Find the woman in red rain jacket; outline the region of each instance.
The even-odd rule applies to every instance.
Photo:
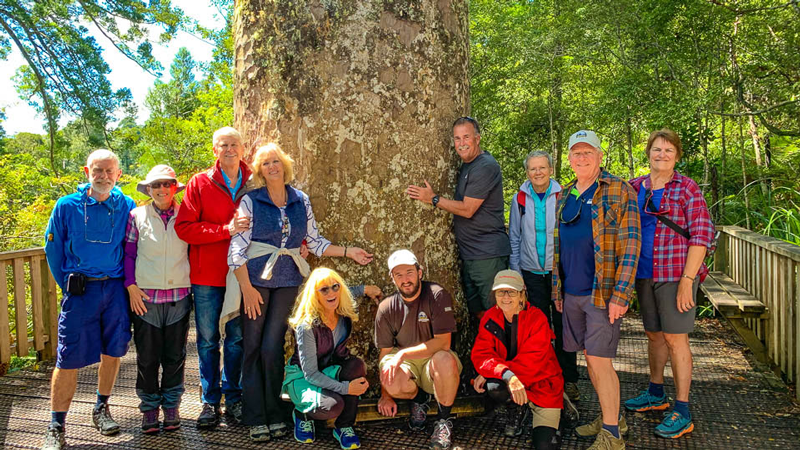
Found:
[[[503,270],[496,275],[491,295],[497,304],[483,315],[471,356],[473,364],[479,374],[474,383],[475,390],[480,393],[486,391],[495,402],[506,405],[509,415],[505,433],[512,436],[521,434],[524,421],[529,413],[533,412],[533,443],[536,450],[558,449],[561,441],[557,435],[564,401],[562,373],[551,342],[555,337],[544,314],[537,308],[528,307],[522,275],[513,270]]]

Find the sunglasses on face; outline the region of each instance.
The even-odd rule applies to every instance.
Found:
[[[162,181],[157,181],[150,183],[151,190],[152,189],[158,189],[162,187],[166,187],[168,188],[176,185],[178,183],[174,180],[166,180]]]
[[[331,286],[325,286],[321,288],[318,289],[318,293],[319,291],[322,295],[326,295],[331,291],[335,293],[339,291],[341,287],[339,283],[335,283]]]

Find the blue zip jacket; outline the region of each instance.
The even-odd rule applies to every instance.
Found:
[[[510,268],[517,271],[550,272],[553,268],[553,232],[557,222],[555,212],[557,198],[561,191],[561,185],[551,178],[547,197],[542,201],[538,196],[534,199],[531,195],[531,184],[529,180],[525,181],[519,189],[519,193],[513,196],[510,207],[509,226],[509,235],[512,252],[510,258]],[[518,195],[526,196],[525,209],[525,214],[521,216],[518,200]],[[539,229],[544,228],[544,233],[537,233],[537,219],[539,223]],[[544,266],[540,263],[540,256],[543,256]]]
[[[130,212],[136,206],[134,201],[122,193],[117,186],[113,188],[108,199],[100,203],[88,195],[89,183],[78,185],[78,192],[63,197],[58,200],[52,212],[45,234],[45,251],[49,267],[57,283],[65,291],[67,278],[70,273],[81,273],[90,277],[107,277],[117,278],[123,276],[123,245],[126,227]]]

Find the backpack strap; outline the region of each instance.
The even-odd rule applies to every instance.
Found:
[[[520,215],[521,216],[525,215],[526,200],[526,196],[524,192],[523,191],[519,191],[517,195],[517,201],[519,209]]]

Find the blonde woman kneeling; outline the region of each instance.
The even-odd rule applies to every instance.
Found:
[[[293,411],[295,439],[299,442],[308,443],[315,441],[314,420],[336,419],[333,435],[343,449],[360,448],[360,441],[353,428],[357,413],[359,397],[369,386],[365,378],[366,370],[364,362],[351,354],[347,346],[350,340],[353,324],[358,318],[351,293],[338,273],[328,268],[318,268],[311,273],[296,302],[293,314],[289,321],[295,336],[295,351],[286,369],[286,374],[283,388],[289,395],[295,407]]]

